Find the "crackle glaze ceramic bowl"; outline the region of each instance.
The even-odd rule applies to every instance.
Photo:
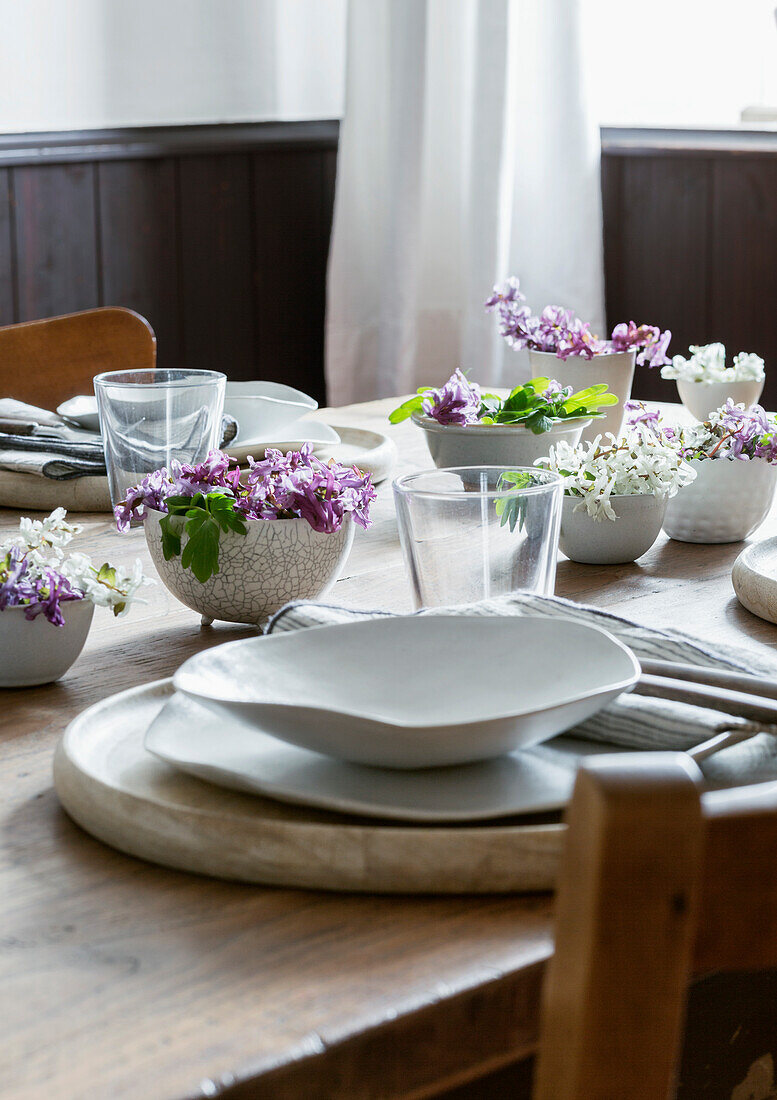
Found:
[[[575,510],[580,501],[579,497],[564,495],[559,547],[571,560],[586,564],[617,564],[633,562],[649,550],[660,533],[667,505],[667,497],[651,495],[619,495],[610,497],[610,503],[618,518],[614,521],[609,519],[595,520],[583,509]]]
[[[164,560],[160,524],[163,513],[149,510],[144,527],[151,558],[162,581],[178,600],[208,619],[258,625],[292,599],[317,599],[335,583],[349,554],[354,536],[353,520],[346,516],[340,530],[331,534],[318,533],[305,520],[296,518],[271,521],[248,520],[246,536],[236,532],[221,532],[219,546],[219,572],[202,584],[190,570],[183,570],[180,557]],[[188,539],[185,532],[182,536],[182,551]]]
[[[563,439],[573,447],[580,441],[582,430],[591,424],[591,419],[583,417],[559,421],[550,431],[537,435],[520,424],[470,425],[443,425],[431,418],[421,414],[413,414],[412,421],[425,432],[426,440],[432,459],[439,469],[479,466],[531,467],[536,460],[547,456],[551,447]]]
[[[601,353],[590,359],[577,355],[571,355],[565,360],[560,359],[555,353],[529,350],[532,375],[554,378],[564,386],[572,385],[574,393],[605,382],[610,391],[618,397],[618,404],[601,410],[605,413],[604,418],[593,419],[590,425],[583,430],[581,438],[587,443],[599,434],[611,433],[617,437],[621,430],[625,412],[625,404],[630,398],[635,369],[635,351]]]
[[[709,418],[710,414],[725,404],[730,397],[735,404],[744,404],[746,408],[758,401],[764,387],[765,379],[714,383],[689,381],[681,379],[676,380],[678,393],[683,404],[694,417],[701,422]]]
[[[687,460],[697,473],[696,480],[681,489],[668,505],[664,525],[667,535],[675,540],[694,543],[723,543],[740,541],[746,538],[763,522],[770,510],[777,485],[777,467],[762,459],[743,460],[723,458],[724,459]]]
[[[26,620],[23,607],[13,606],[0,612],[0,688],[33,686],[52,682],[64,675],[82,651],[92,622],[94,605],[90,600],[62,601],[61,607],[65,626],[52,626],[41,613],[32,620]]]

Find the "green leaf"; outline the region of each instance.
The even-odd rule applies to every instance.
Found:
[[[395,424],[399,423],[409,418],[413,413],[422,411],[424,396],[430,390],[429,386],[419,392],[390,413],[389,418],[390,423]]]
[[[181,541],[180,532],[175,530],[172,523],[172,518],[169,514],[160,519],[160,527],[162,538],[162,546],[164,559],[168,561],[175,557],[179,556],[181,552]]]
[[[218,523],[210,516],[206,514],[202,516],[193,516],[186,521],[186,532],[189,537],[181,557],[181,564],[184,569],[190,568],[197,580],[204,584],[213,575],[218,572],[218,554],[220,531]]]
[[[104,563],[97,572],[97,578],[98,582],[109,585],[115,584],[116,578],[116,570],[108,563]]]

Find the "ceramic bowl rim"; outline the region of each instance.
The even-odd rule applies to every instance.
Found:
[[[546,705],[527,710],[502,711],[460,721],[448,721],[432,724],[428,721],[409,721],[372,715],[346,707],[303,706],[291,701],[264,702],[230,699],[201,691],[182,682],[186,666],[195,662],[201,655],[195,654],[182,664],[173,675],[174,688],[191,697],[227,709],[248,707],[258,710],[296,711],[306,716],[325,715],[357,719],[381,730],[384,734],[393,729],[412,730],[433,735],[445,730],[463,730],[467,728],[499,723],[513,719],[527,719],[557,708],[606,695],[632,691],[641,675],[641,666],[632,650],[608,631],[596,625],[568,620],[562,624],[558,618],[544,615],[498,616],[483,616],[485,620],[525,622],[535,620],[591,631],[603,637],[624,656],[631,666],[631,674],[620,679],[593,689],[555,699]],[[426,620],[450,619],[460,623],[462,616],[454,615],[412,616],[388,616],[335,624],[319,629],[335,630],[339,633],[396,620],[397,618]],[[257,641],[265,644],[272,639],[284,639],[286,643],[295,633],[270,634],[259,639],[243,639],[217,647],[223,650],[229,647]]]
[[[414,423],[425,430],[435,432],[447,432],[451,434],[460,434],[465,432],[471,435],[526,434],[540,438],[544,436],[550,436],[556,427],[570,425],[572,429],[580,427],[583,431],[592,423],[594,418],[582,416],[563,418],[553,418],[553,428],[543,433],[533,433],[522,423],[506,424],[484,424],[478,423],[466,425],[450,424],[441,424],[432,418],[420,413],[412,413],[411,418]]]

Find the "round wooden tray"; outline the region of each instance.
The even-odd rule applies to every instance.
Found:
[[[86,831],[119,850],[170,867],[238,881],[334,890],[397,893],[495,893],[545,890],[553,887],[565,828],[556,821],[515,818],[475,825],[414,826],[325,812],[225,790],[182,774],[150,755],[143,747],[145,731],[173,690],[168,679],[117,694],[88,709],[69,725],[57,749],[54,762],[54,784],[65,810]]]
[[[777,622],[777,536],[746,547],[735,561],[732,571],[732,583],[739,602],[752,613],[769,622]]]

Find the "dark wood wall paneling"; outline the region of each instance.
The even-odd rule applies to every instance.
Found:
[[[0,325],[104,305],[125,305],[147,316],[159,339],[159,365],[219,369],[236,379],[262,378],[286,382],[325,400],[323,365],[326,267],[333,206],[338,123],[332,121],[151,128],[69,134],[35,134],[0,137]]]
[[[629,318],[671,328],[673,335],[670,353],[687,354],[688,345],[723,341],[730,357],[740,351],[754,351],[766,360],[767,382],[762,400],[771,409],[777,405],[777,133],[749,131],[713,132],[607,128],[602,133],[602,190],[603,194],[606,300],[608,326]],[[659,372],[638,367],[634,395],[654,399],[675,399],[674,386],[660,378]]]

